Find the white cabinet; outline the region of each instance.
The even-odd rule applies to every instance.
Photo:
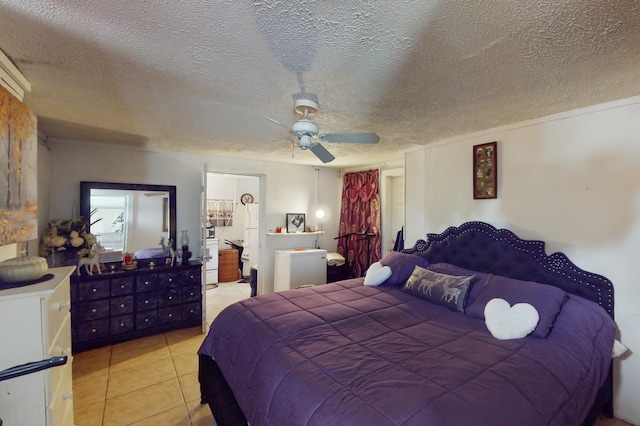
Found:
[[[319,249],[300,249],[296,250],[275,250],[274,291],[281,291],[295,288],[302,285],[314,284],[312,285],[326,284],[326,270],[327,266],[326,259],[327,250]]]
[[[53,278],[42,283],[4,290],[0,290],[0,341],[2,345],[0,352],[0,370],[27,363],[64,355],[68,357],[65,365],[18,377],[0,382],[0,417],[5,425],[56,426],[73,425],[71,332],[70,321],[70,275],[76,267],[50,268]]]
[[[218,272],[219,262],[218,258],[219,244],[219,239],[206,239],[206,247],[208,252],[208,256],[210,256],[205,265],[206,271],[206,280],[205,284],[214,284],[218,283]]]

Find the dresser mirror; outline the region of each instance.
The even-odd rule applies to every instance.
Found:
[[[81,182],[80,199],[80,215],[88,219],[89,231],[95,235],[101,246],[107,250],[133,253],[139,250],[151,248],[159,248],[162,236],[167,241],[172,238],[174,249],[176,238],[176,186],[99,182]]]

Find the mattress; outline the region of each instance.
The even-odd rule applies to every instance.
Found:
[[[250,425],[319,424],[361,425],[450,425],[454,424],[499,425],[505,424],[552,425],[580,424],[587,415],[599,388],[605,380],[610,366],[614,327],[611,317],[597,304],[570,294],[555,322],[552,332],[546,338],[530,337],[505,341],[494,338],[480,319],[470,317],[408,294],[395,287],[369,287],[359,278],[326,285],[269,294],[241,301],[226,308],[214,322],[198,353],[214,358]]]

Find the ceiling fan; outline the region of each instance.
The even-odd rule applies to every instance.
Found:
[[[324,163],[332,162],[335,158],[320,142],[327,143],[351,143],[374,144],[378,143],[380,137],[375,133],[335,133],[319,134],[318,126],[307,117],[317,111],[319,106],[317,94],[302,92],[293,95],[294,105],[295,112],[302,117],[295,122],[289,127],[272,118],[266,116],[262,116],[272,122],[288,129],[294,136],[293,142],[297,144],[300,149],[305,150],[309,150]]]

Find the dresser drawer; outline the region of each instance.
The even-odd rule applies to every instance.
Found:
[[[72,361],[71,350],[70,314],[69,314],[63,323],[63,332],[61,332],[48,350],[47,354],[47,358],[62,356],[68,356],[67,363],[63,366],[54,367],[48,370],[49,376],[46,382],[46,392],[45,396],[47,405],[49,405],[52,400],[54,391],[58,389],[63,378],[67,374],[72,375],[70,370]]]
[[[104,318],[98,320],[83,322],[76,325],[76,331],[75,335],[79,342],[90,341],[96,339],[107,337],[109,334],[109,318]]]
[[[182,314],[182,306],[170,306],[170,307],[158,309],[158,314],[157,320],[158,324],[166,324],[174,322],[182,321],[181,313]]]
[[[142,274],[136,277],[136,292],[139,293],[144,292],[153,291],[157,289],[158,277],[156,273],[148,273]]]
[[[103,318],[109,316],[109,299],[97,300],[73,304],[73,315],[74,321],[88,321]]]
[[[177,272],[170,272],[166,273],[160,273],[158,276],[159,288],[176,287],[181,286],[181,273]]]
[[[47,317],[47,323],[46,336],[44,336],[44,341],[48,347],[52,344],[70,310],[70,289],[69,280],[64,280],[52,295],[43,302],[47,305],[43,307],[43,312]]]
[[[182,311],[181,318],[182,320],[195,319],[201,319],[201,314],[202,308],[201,303],[191,303],[186,305],[182,305]]]
[[[128,332],[133,331],[134,327],[134,318],[132,313],[128,315],[123,315],[112,317],[110,320],[110,335],[116,335]]]
[[[157,292],[145,292],[147,293],[137,294],[136,297],[136,310],[139,311],[153,309],[157,308],[158,302],[158,296]]]
[[[110,285],[109,280],[96,280],[98,281],[80,282],[78,285],[78,301],[84,301],[103,298],[110,296]]]
[[[125,278],[115,278],[111,280],[111,296],[119,296],[133,293],[134,289],[134,277],[127,277]]]
[[[157,326],[157,310],[153,309],[155,310],[150,310],[142,312],[136,314],[136,321],[135,325],[137,330],[141,330]]]
[[[186,287],[181,288],[181,302],[183,303],[192,302],[196,301],[201,300],[201,288],[196,286],[192,286]]]
[[[158,307],[163,307],[178,304],[181,302],[181,297],[180,290],[176,288],[172,289],[168,289],[158,292]]]
[[[116,297],[110,299],[110,315],[114,316],[131,313],[134,311],[134,298],[133,294],[128,296]]]
[[[189,269],[191,270],[181,271],[181,285],[185,286],[196,285],[200,285],[201,281],[201,273],[200,269]]]
[[[73,424],[72,420],[73,416],[73,402],[72,379],[72,366],[69,362],[63,366],[53,368],[62,370],[60,382],[56,389],[52,389],[52,400],[47,402],[46,414],[47,420],[47,425],[51,425],[55,426],[62,425],[69,425]]]

